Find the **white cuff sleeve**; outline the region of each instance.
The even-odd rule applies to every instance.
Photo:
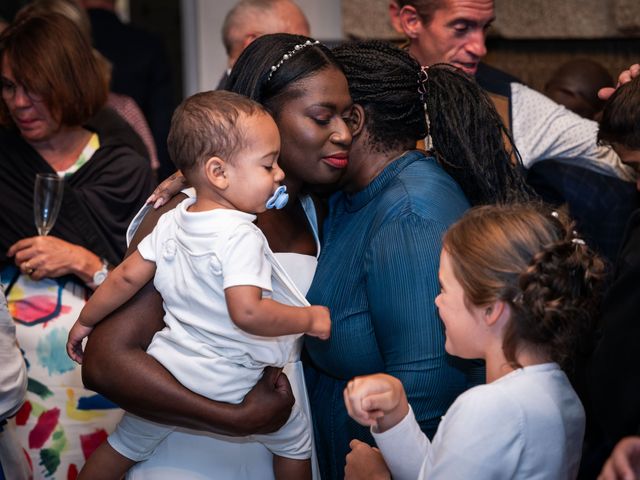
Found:
[[[376,433],[372,427],[371,432],[385,460],[394,480],[415,480],[419,478],[423,465],[426,461],[430,443],[427,437],[421,430],[410,407],[407,415],[399,424],[382,433]]]

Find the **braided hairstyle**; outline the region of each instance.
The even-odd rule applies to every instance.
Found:
[[[296,45],[304,45],[307,41],[314,42],[316,41],[306,36],[280,33],[264,35],[257,38],[244,50],[236,62],[225,85],[225,89],[248,97],[262,104],[276,117],[280,106],[287,100],[301,92],[295,88],[297,83],[324,69],[332,67],[342,71],[341,67],[327,47],[320,43],[302,47],[281,64],[273,73],[271,68],[279,63],[285,54],[294,50]]]
[[[430,134],[433,144],[433,152],[442,166],[457,181],[472,205],[524,201],[536,197],[524,181],[520,156],[490,99],[471,77],[449,65],[439,64],[427,69],[428,80],[423,85],[427,93],[421,98],[418,90],[421,67],[407,52],[381,41],[366,41],[345,44],[334,49],[333,53],[342,66],[348,81],[353,100],[365,109],[367,130],[376,151],[388,151],[399,148],[410,149],[415,147],[415,143]],[[429,132],[425,118],[425,104],[430,122]]]
[[[572,222],[561,212],[553,212],[541,203],[484,206],[472,208],[445,233],[442,246],[450,255],[455,276],[462,286],[466,301],[475,306],[485,306],[499,299],[510,305],[512,314],[504,335],[503,350],[506,358],[514,368],[521,367],[516,360],[516,351],[523,343],[544,352],[565,369],[570,369],[577,353],[584,349],[590,339],[600,299],[598,294],[605,272],[605,263],[580,239],[576,238]]]

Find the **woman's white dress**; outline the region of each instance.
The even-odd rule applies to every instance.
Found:
[[[178,428],[165,439],[157,448],[152,458],[137,465],[128,472],[128,480],[211,479],[258,480],[273,480],[272,454],[261,444],[247,439],[210,434],[193,430]],[[275,255],[290,282],[304,295],[307,291],[313,278],[317,263],[317,257],[291,253],[276,253]],[[310,421],[311,417],[302,367],[298,352],[298,360],[287,365],[284,370],[291,384],[296,400],[305,410]],[[313,230],[317,245],[317,256],[321,252],[317,232],[317,221],[312,200],[308,197],[302,197],[301,202]],[[320,478],[314,448],[312,459],[314,480]],[[129,241],[139,223],[134,220],[128,236]],[[274,283],[274,299],[277,295],[277,283]],[[186,190],[187,195],[193,196],[193,190]],[[145,213],[144,208],[138,218]]]

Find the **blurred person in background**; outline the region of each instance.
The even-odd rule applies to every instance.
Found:
[[[310,35],[309,23],[301,9],[291,0],[241,0],[226,14],[222,29],[222,39],[227,55],[227,70],[217,85],[217,89],[223,88],[231,69],[242,52],[250,43],[261,35],[277,33],[287,33],[306,36]]]
[[[89,126],[87,122],[103,107],[107,97],[107,89],[98,63],[87,39],[71,20],[59,14],[31,15],[28,8],[18,13],[14,21],[0,36],[1,93],[0,112],[0,186],[4,201],[0,214],[0,273],[10,313],[16,323],[17,337],[29,366],[29,388],[26,401],[16,417],[17,435],[30,460],[35,478],[56,477],[74,478],[85,459],[122,416],[117,406],[83,387],[79,367],[65,357],[65,338],[91,291],[105,279],[111,267],[120,261],[124,252],[126,227],[153,187],[149,162],[126,145],[120,137]],[[47,173],[64,178],[63,204],[49,236],[38,235],[34,222],[33,193],[36,173]]]
[[[172,74],[168,57],[162,39],[150,33],[121,21],[115,11],[115,0],[81,0],[82,5],[86,8],[91,22],[94,47],[108,59],[113,66],[111,82],[111,91],[132,97],[144,113],[154,138],[160,164],[157,177],[161,180],[176,170],[169,158],[166,146],[166,140],[174,107],[172,83]]]
[[[598,97],[598,91],[602,88],[615,86],[612,75],[599,63],[589,59],[574,59],[563,64],[555,70],[545,85],[544,94],[556,102],[584,118],[599,121],[605,102]]]
[[[160,166],[155,143],[152,133],[142,111],[134,99],[128,96],[109,91],[107,99],[106,106],[114,111],[131,126],[144,144],[145,151],[139,152],[150,159],[152,169],[156,174]],[[59,13],[72,20],[91,43],[91,25],[87,13],[80,5],[77,0],[33,0],[26,9],[32,14]],[[102,68],[107,88],[110,88],[113,65],[98,51],[93,48],[93,52]],[[136,142],[134,149],[139,150]]]

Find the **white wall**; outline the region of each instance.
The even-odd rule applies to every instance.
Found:
[[[201,91],[215,88],[226,67],[226,55],[221,38],[221,32],[222,24],[227,13],[235,4],[237,0],[181,0],[182,13],[184,80],[184,92],[185,96]],[[342,39],[342,27],[341,0],[297,0],[298,5],[302,8],[310,22],[312,36],[319,39]]]

